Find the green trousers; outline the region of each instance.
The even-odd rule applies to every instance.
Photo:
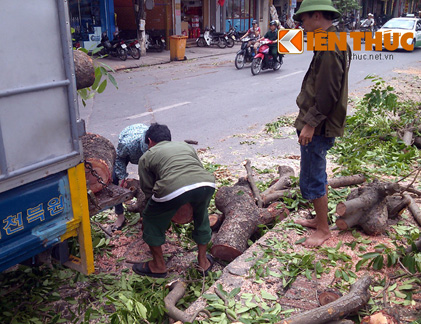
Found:
[[[215,190],[213,187],[205,186],[188,191],[177,197],[166,202],[159,202],[149,199],[148,203],[143,213],[143,240],[150,246],[159,246],[165,243],[165,233],[169,226],[171,220],[181,206],[189,202],[193,209],[193,213],[194,229],[192,234],[194,241],[198,244],[207,244],[211,238],[211,230],[208,215],[208,206]]]

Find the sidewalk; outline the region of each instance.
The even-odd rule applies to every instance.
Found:
[[[109,66],[115,71],[123,70],[156,65],[171,63],[170,58],[170,50],[165,50],[162,52],[148,52],[138,60],[134,60],[130,55],[125,62],[115,57],[98,59],[97,60]],[[220,48],[216,46],[206,47],[196,47],[198,46],[187,47],[185,53],[185,57],[189,60],[222,55],[230,55],[234,61],[235,53],[240,49],[241,43],[237,43],[231,48]]]

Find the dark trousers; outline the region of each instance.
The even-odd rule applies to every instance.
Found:
[[[122,204],[119,204],[115,206],[115,213],[119,215],[124,213],[124,209]],[[112,178],[113,179],[112,183],[118,186],[119,184],[119,180],[116,175],[113,169]]]

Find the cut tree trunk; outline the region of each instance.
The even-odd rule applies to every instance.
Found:
[[[342,297],[342,295],[341,293],[336,291],[327,290],[325,291],[324,291],[318,295],[318,298],[320,306],[323,306],[328,304]]]
[[[375,235],[383,233],[386,229],[388,216],[387,207],[387,202],[386,197],[395,193],[399,190],[399,185],[395,183],[382,183],[375,181],[367,185],[352,191],[345,202],[339,203],[336,208],[336,213],[341,217],[337,217],[336,224],[340,230],[346,230],[357,225],[361,226],[366,233],[370,235]]]
[[[222,260],[231,261],[243,253],[248,247],[248,240],[257,229],[259,224],[267,224],[278,218],[282,219],[289,214],[287,208],[276,208],[281,206],[277,202],[266,208],[258,208],[249,185],[246,179],[241,178],[238,183],[231,187],[223,187],[218,190],[215,196],[215,203],[217,208],[225,215],[225,219],[219,231],[214,237],[211,252],[214,256]]]
[[[222,224],[225,218],[223,214],[213,213],[215,214],[210,214],[209,217],[210,226],[213,232],[214,231],[218,231],[218,230]]]
[[[106,138],[96,134],[88,133],[81,137],[85,161],[91,164],[93,169],[106,185],[112,182],[112,172],[116,156],[116,152],[112,143]],[[95,193],[100,192],[103,188],[103,186],[89,169],[85,165],[85,170],[87,185],[88,189]]]
[[[371,276],[365,276],[351,286],[350,293],[326,305],[302,313],[279,322],[276,324],[321,324],[340,319],[350,313],[356,311],[365,305],[371,297],[368,289],[371,283]]]
[[[77,90],[85,88],[92,86],[95,80],[95,74],[93,62],[91,58],[87,54],[83,52],[78,50],[74,50],[73,53],[75,70],[75,74]]]

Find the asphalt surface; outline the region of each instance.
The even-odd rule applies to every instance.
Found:
[[[259,155],[270,155],[276,158],[288,154],[299,154],[299,148],[293,134],[282,139],[264,141],[256,135],[253,141],[249,139],[261,131],[266,123],[274,121],[277,117],[298,112],[295,101],[300,89],[301,83],[312,57],[312,52],[305,50],[303,54],[286,56],[283,65],[279,71],[263,71],[257,76],[252,76],[249,65],[238,71],[234,65],[235,52],[241,47],[237,45],[231,49],[205,48],[186,48],[187,61],[169,63],[169,50],[162,53],[151,53],[137,61],[130,58],[125,62],[110,59],[102,61],[118,71],[114,75],[118,83],[118,90],[109,85],[105,91],[90,101],[86,107],[80,106],[81,117],[85,119],[88,131],[100,134],[117,144],[119,132],[125,127],[134,123],[143,123],[148,124],[155,122],[166,124],[170,127],[174,140],[192,139],[199,142],[198,148],[206,148],[215,158],[215,162],[226,165],[235,163],[244,158],[252,158]],[[403,70],[419,65],[421,61],[421,47],[412,52],[354,52],[349,75],[349,93],[361,95],[366,92],[371,81],[364,79],[371,74],[379,75],[386,79],[396,76],[396,70]],[[129,173],[136,173],[136,168],[131,168]]]

